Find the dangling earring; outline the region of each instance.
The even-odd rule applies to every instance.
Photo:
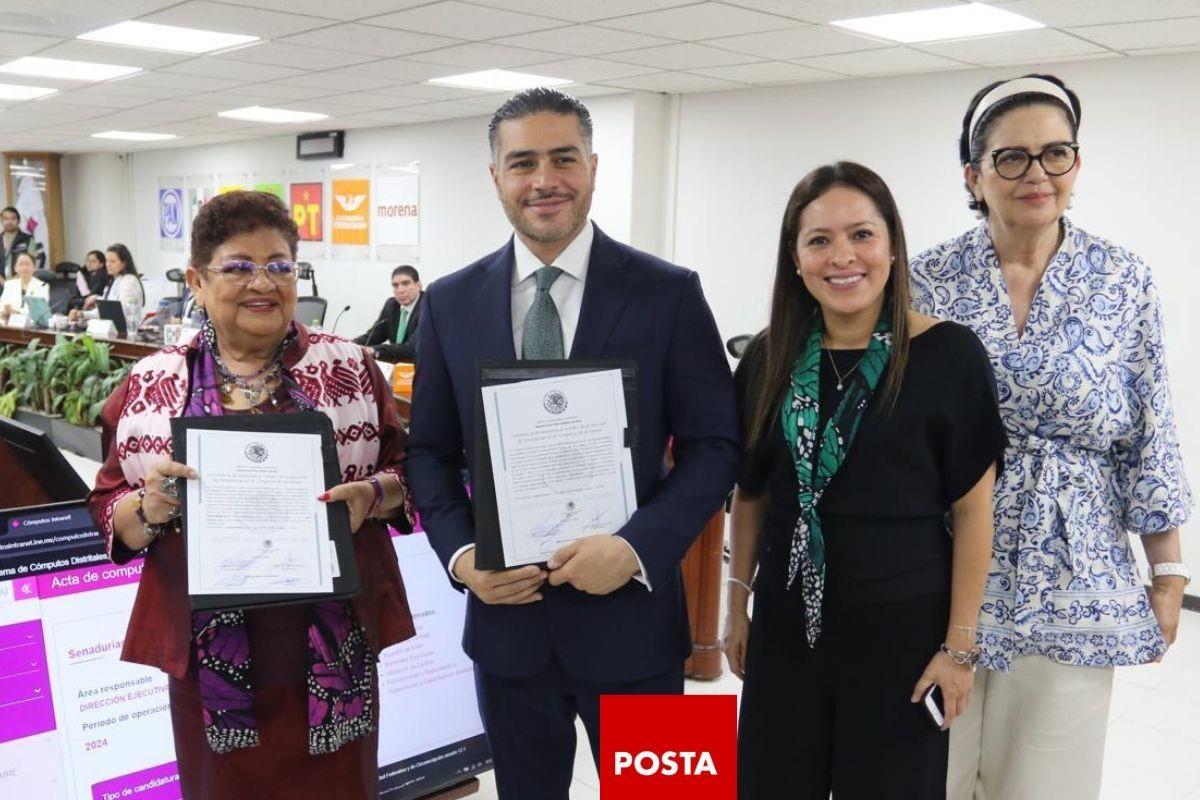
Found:
[[[978,220],[982,220],[986,217],[982,209],[983,208],[976,208],[974,212],[974,217]]]
[[[1074,193],[1072,192],[1069,197],[1068,202],[1065,208],[1069,210],[1073,208]]]

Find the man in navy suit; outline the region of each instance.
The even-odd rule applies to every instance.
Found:
[[[463,648],[475,663],[477,693],[494,760],[499,796],[505,800],[566,800],[576,751],[575,716],[582,718],[597,760],[600,694],[683,692],[683,662],[692,649],[679,562],[733,485],[740,444],[732,382],[714,319],[704,299],[697,275],[610,239],[588,220],[596,170],[590,114],[582,103],[555,90],[533,89],[514,96],[496,112],[489,127],[492,179],[516,235],[498,251],[432,284],[426,292],[420,325],[407,474],[428,537],[456,585],[470,590]],[[621,529],[582,539],[555,553],[546,565],[491,571],[475,568],[473,512],[461,479],[461,466],[473,464],[479,360],[524,358],[629,359],[637,361],[639,409],[634,468],[639,509]],[[669,439],[676,464],[668,475],[665,466]]]

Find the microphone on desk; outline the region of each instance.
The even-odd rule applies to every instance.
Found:
[[[330,332],[331,334],[335,333],[339,321],[343,314],[350,310],[351,306],[348,304],[336,315],[332,328]]]

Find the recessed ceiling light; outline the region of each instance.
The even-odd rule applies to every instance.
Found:
[[[980,3],[967,4],[916,11],[830,21],[833,25],[877,37],[905,43],[925,42],[991,35],[1046,27],[1044,24],[1012,12]]]
[[[172,134],[111,130],[106,132],[95,133],[90,136],[94,138],[146,142],[167,140],[177,138],[177,135]]]
[[[21,75],[83,81],[101,81],[133,74],[140,72],[141,68],[107,64],[38,57],[23,57],[0,65],[0,72]]]
[[[201,53],[238,46],[257,41],[259,37],[191,28],[132,21],[127,21],[79,35],[77,39],[172,52]]]
[[[225,118],[268,123],[284,123],[303,122],[327,119],[328,115],[318,113],[298,111],[266,107],[252,106],[218,113],[218,116]]]
[[[56,93],[57,89],[51,88],[9,84],[0,84],[0,100],[29,100],[47,96]]]
[[[485,91],[518,91],[538,87],[553,87],[574,83],[568,79],[563,79],[498,69],[481,71],[432,79],[426,82],[431,84],[473,89]]]

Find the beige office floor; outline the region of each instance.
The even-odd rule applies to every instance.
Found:
[[[1130,800],[1134,798],[1153,798],[1157,800],[1200,800],[1200,613],[1184,611],[1178,641],[1163,664],[1117,669],[1110,719],[1101,800]],[[570,800],[599,800],[599,781],[582,726],[578,726],[578,748]],[[687,693],[739,694],[741,682],[727,673],[713,682],[687,681]],[[91,483],[98,467],[96,463],[65,453],[85,481]],[[498,800],[492,773],[480,775],[481,789],[473,800]]]

